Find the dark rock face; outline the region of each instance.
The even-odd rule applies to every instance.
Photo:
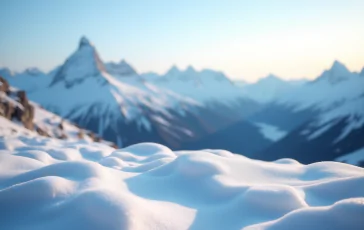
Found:
[[[9,93],[10,89],[8,82],[5,80],[6,79],[0,76],[0,90],[1,92],[5,92],[7,94]]]
[[[32,130],[34,129],[33,118],[34,120],[34,107],[30,104],[25,91],[18,91],[17,94],[19,103],[24,107],[22,109],[18,108],[17,109],[17,117],[23,124],[25,128]]]
[[[16,119],[22,122],[23,126],[28,129],[33,130],[34,128],[33,119],[34,121],[34,107],[30,104],[25,91],[12,92],[8,83],[4,78],[0,77],[0,91],[4,93],[1,99],[0,104],[0,114],[10,120],[11,119]]]
[[[0,77],[0,92],[6,94],[3,96],[5,97],[0,99],[0,114],[10,120],[14,111],[14,105],[4,98],[10,93],[10,88],[8,82],[2,77]]]

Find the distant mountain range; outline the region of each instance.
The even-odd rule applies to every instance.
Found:
[[[233,82],[221,72],[210,70],[197,71],[191,66],[183,70],[173,67],[163,75],[152,73],[139,73],[126,61],[105,63],[100,57],[95,47],[87,38],[83,37],[74,53],[69,56],[65,62],[49,73],[44,73],[36,68],[28,69],[22,73],[13,73],[8,69],[0,69],[0,74],[13,86],[27,91],[29,98],[51,111],[76,123],[81,127],[91,130],[105,139],[116,143],[120,147],[140,142],[157,142],[175,149],[220,148],[247,155],[255,158],[272,160],[284,157],[294,158],[306,163],[322,160],[331,160],[364,147],[364,69],[359,73],[351,72],[341,63],[336,61],[330,69],[326,70],[315,80],[285,81],[271,74],[255,83]]]
[[[246,84],[240,85],[249,97],[259,102],[264,103],[272,102],[273,101],[284,95],[294,91],[306,83],[308,81],[304,79],[300,80],[284,80],[272,74],[271,74],[266,77],[261,79],[257,82],[252,84]]]

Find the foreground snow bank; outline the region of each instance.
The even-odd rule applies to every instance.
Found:
[[[221,150],[187,151],[174,152],[166,147],[157,144],[145,143],[118,150],[100,144],[81,142],[66,142],[58,140],[35,137],[13,136],[0,139],[0,159],[0,229],[243,229],[362,229],[364,223],[364,169],[353,166],[334,162],[326,162],[304,165],[289,159],[284,159],[274,162],[266,162],[253,160]]]

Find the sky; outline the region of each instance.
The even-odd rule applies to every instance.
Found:
[[[335,59],[341,61],[352,71],[360,71],[364,66],[364,0],[307,0],[303,1],[281,0],[219,0],[186,0],[182,1],[160,0],[114,0],[31,0],[0,0],[0,67],[8,67],[15,71],[21,71],[29,67],[38,67],[44,71],[48,71],[63,63],[69,55],[77,49],[79,39],[84,35],[93,43],[104,61],[118,61],[125,58],[139,72],[152,72],[165,73],[173,64],[183,69],[190,65],[199,70],[206,68],[222,71],[231,78],[252,81],[272,73],[286,79],[315,78],[325,69],[329,68]]]

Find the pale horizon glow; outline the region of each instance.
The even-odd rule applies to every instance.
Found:
[[[222,1],[214,2],[203,0],[197,2],[190,0],[178,2],[160,0],[155,2],[143,0],[127,1],[65,1],[55,0],[50,2],[43,0],[26,1],[16,0],[5,0],[0,3],[0,30],[4,33],[0,37],[0,67],[7,67],[15,71],[21,71],[29,67],[37,67],[47,72],[64,62],[69,55],[77,49],[79,38],[84,35],[90,39],[97,49],[103,61],[107,62],[111,61],[118,62],[123,58],[140,73],[147,72],[165,73],[173,64],[184,70],[190,64],[197,70],[208,68],[223,72],[232,79],[240,79],[252,82],[271,73],[285,79],[299,79],[304,78],[313,79],[330,67],[335,60],[342,62],[352,71],[360,72],[364,65],[364,1],[356,0],[309,0],[302,2],[283,0],[275,1],[261,0],[252,2],[244,1]]]

